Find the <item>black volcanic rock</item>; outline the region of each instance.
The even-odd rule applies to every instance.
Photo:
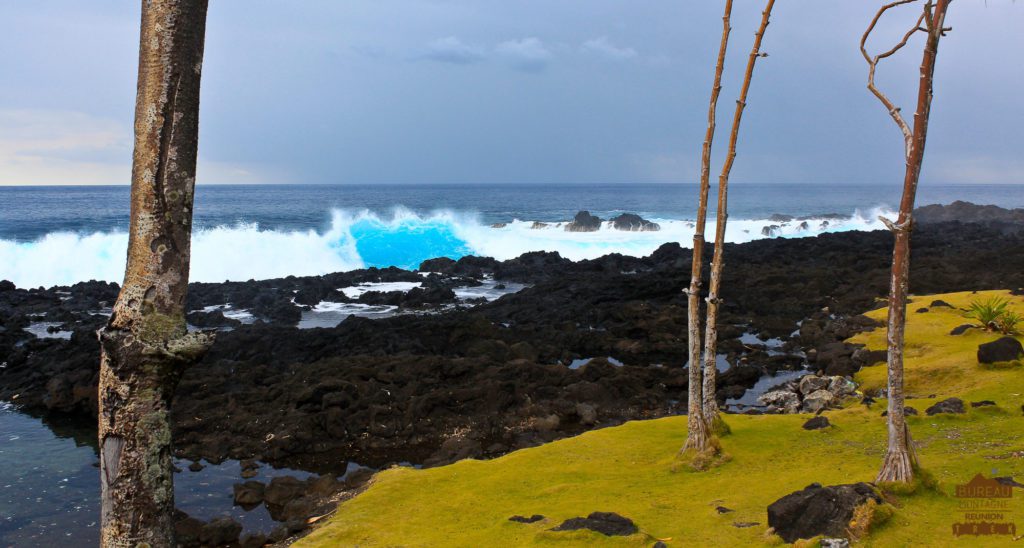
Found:
[[[551,531],[568,531],[584,529],[592,530],[608,536],[626,536],[634,534],[639,530],[632,520],[615,513],[607,512],[593,512],[585,518],[579,517],[568,519]]]
[[[966,412],[964,403],[961,399],[953,397],[941,401],[926,409],[926,415],[931,416],[942,413],[953,414],[962,414]]]
[[[816,483],[810,485],[804,489],[785,496],[771,504],[767,509],[768,523],[785,542],[792,543],[799,539],[808,539],[823,535],[831,537],[846,537],[848,526],[856,508],[870,500],[881,503],[882,499],[878,492],[868,483],[859,483],[824,487]]]
[[[590,232],[597,231],[601,228],[602,220],[600,218],[590,214],[589,211],[580,211],[575,216],[572,222],[566,224],[565,229],[566,231],[575,232]]]
[[[613,227],[618,230],[629,231],[658,231],[662,228],[658,224],[644,219],[638,215],[629,213],[624,213],[612,218]]]
[[[1003,337],[995,341],[979,345],[977,353],[977,358],[979,363],[988,364],[1018,360],[1024,353],[1024,347],[1016,338],[1010,337]]]
[[[1008,209],[993,205],[978,205],[963,201],[956,201],[948,205],[927,205],[915,209],[913,213],[914,220],[919,223],[932,223],[953,221],[977,223],[990,223],[994,222],[1015,223],[1024,223],[1024,209]]]

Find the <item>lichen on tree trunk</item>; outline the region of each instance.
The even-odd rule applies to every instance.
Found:
[[[101,461],[101,546],[174,546],[173,517],[174,509],[170,404],[182,371],[200,357],[212,342],[212,335],[187,332],[184,315],[188,278],[198,135],[199,94],[207,8],[207,0],[143,0],[136,110],[128,257],[124,282],[107,326],[99,332],[101,355],[99,387],[99,437]]]
[[[876,481],[883,482],[912,482],[917,464],[909,429],[906,423],[904,411],[904,369],[903,356],[906,313],[906,301],[909,291],[910,240],[913,227],[912,214],[923,161],[933,92],[934,73],[939,41],[948,29],[943,27],[950,0],[927,1],[922,14],[898,44],[889,50],[873,57],[867,53],[866,42],[883,14],[894,7],[915,2],[917,0],[897,0],[881,7],[862,36],[860,49],[869,66],[868,88],[882,103],[903,134],[906,165],[899,215],[895,222],[882,218],[883,223],[894,233],[894,241],[888,309],[887,342],[888,348],[888,419],[887,451]],[[915,111],[913,129],[904,119],[899,109],[875,84],[875,72],[879,61],[892,55],[905,46],[912,35],[920,31],[927,34],[920,71],[917,107]]]
[[[682,451],[692,449],[701,452],[706,451],[710,446],[707,427],[702,410],[701,328],[700,321],[700,290],[703,266],[704,240],[710,180],[710,166],[712,145],[715,133],[717,104],[721,89],[721,83],[731,26],[732,0],[726,0],[723,18],[723,29],[709,104],[708,121],[705,139],[702,146],[701,172],[697,218],[693,241],[691,275],[690,287],[685,292],[688,296],[688,333],[687,331],[689,365],[688,386],[688,436]]]
[[[762,17],[748,61],[740,94],[736,104],[730,136],[728,153],[719,178],[718,203],[716,214],[716,235],[707,302],[707,314],[703,361],[703,416],[710,428],[720,420],[716,393],[717,371],[717,327],[718,313],[721,301],[720,292],[722,272],[724,265],[724,247],[728,213],[728,186],[730,174],[735,161],[739,131],[756,62],[762,55],[761,46],[765,32],[769,24],[775,0],[768,0],[762,13]]]

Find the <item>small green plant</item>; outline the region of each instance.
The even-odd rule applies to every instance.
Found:
[[[1006,314],[1009,301],[1003,298],[998,297],[994,297],[986,301],[973,301],[970,305],[965,317],[977,320],[983,328],[990,331],[994,331],[1000,328],[999,320]]]
[[[1000,330],[1003,334],[1010,335],[1018,334],[1018,325],[1024,322],[1024,317],[1012,311],[1005,311],[998,321]]]

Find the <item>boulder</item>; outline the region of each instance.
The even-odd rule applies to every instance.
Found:
[[[233,485],[234,504],[244,507],[253,507],[263,502],[265,490],[265,486],[261,483],[257,481],[249,481]]]
[[[283,506],[289,502],[302,496],[305,492],[307,486],[305,482],[301,481],[294,477],[290,476],[274,477],[264,491],[264,500],[268,505]]]
[[[658,231],[661,227],[657,224],[642,218],[638,215],[629,213],[625,213],[612,218],[613,227],[618,230],[629,231]]]
[[[600,218],[590,214],[589,211],[580,211],[575,215],[574,220],[565,226],[565,231],[576,232],[592,232],[597,231],[601,228],[602,220]]]
[[[581,425],[594,425],[597,421],[597,412],[594,406],[586,403],[577,403],[575,410]]]
[[[803,429],[808,430],[815,430],[827,428],[831,426],[830,422],[827,417],[823,416],[815,416],[803,424]]]
[[[1024,353],[1024,346],[1016,339],[1012,337],[1003,337],[995,341],[979,345],[977,353],[977,358],[980,363],[988,364],[1018,360]]]
[[[800,393],[805,396],[822,389],[827,389],[830,383],[830,378],[813,375],[807,375],[800,380],[799,387]]]
[[[937,403],[926,409],[926,415],[931,416],[942,413],[959,414],[966,413],[964,403],[960,398],[948,398]]]
[[[827,390],[836,398],[840,398],[855,395],[857,390],[857,385],[851,380],[847,378],[839,376],[831,377]]]
[[[827,390],[822,389],[811,393],[805,397],[800,408],[803,412],[816,413],[828,408],[833,403],[834,399],[832,393]]]
[[[758,402],[772,410],[779,411],[786,413],[794,413],[798,411],[800,406],[800,401],[798,395],[793,392],[782,390],[777,390],[765,393],[758,398]]]
[[[952,305],[942,300],[934,300],[929,306],[933,308],[938,307],[955,308]]]
[[[220,517],[202,526],[199,537],[200,543],[206,546],[220,546],[233,544],[237,542],[242,529],[242,525],[230,518],[226,517]]]
[[[882,498],[870,484],[859,483],[824,487],[816,483],[781,498],[768,506],[768,523],[785,542],[792,543],[799,539],[808,539],[821,535],[832,537],[846,537],[848,527],[856,508],[871,500],[881,504]]]
[[[568,531],[584,529],[592,530],[608,536],[626,536],[636,534],[639,530],[632,520],[615,513],[605,512],[593,512],[585,518],[580,517],[572,518],[555,527],[551,531]]]

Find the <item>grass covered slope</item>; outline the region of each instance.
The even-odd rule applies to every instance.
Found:
[[[305,546],[519,546],[531,545],[649,546],[661,538],[669,546],[715,545],[752,546],[768,544],[766,507],[778,498],[816,481],[825,485],[874,480],[885,449],[884,399],[869,409],[855,402],[827,414],[835,427],[821,431],[805,431],[801,427],[809,415],[726,416],[733,433],[721,440],[732,461],[706,472],[674,471],[675,456],[686,436],[686,417],[633,422],[514,453],[489,461],[468,460],[433,469],[393,468],[379,473],[364,493],[340,505],[338,512],[298,545]],[[977,474],[1013,476],[1024,483],[1024,367],[991,368],[977,365],[976,346],[999,336],[971,329],[963,336],[949,336],[951,328],[966,322],[959,310],[935,306],[926,313],[913,312],[939,298],[959,308],[978,298],[1000,295],[1012,299],[1012,308],[1024,314],[1024,299],[999,292],[918,297],[909,306],[906,355],[908,404],[922,415],[908,418],[922,464],[939,480],[939,492],[926,491],[898,500],[896,515],[861,542],[866,546],[953,545],[952,523],[964,520],[952,489]],[[564,520],[596,511],[616,512],[632,519],[642,532],[628,537],[608,537],[588,531],[549,532]],[[998,407],[968,408],[967,415],[924,416],[925,408],[951,395],[968,401],[994,400]],[[880,365],[864,369],[856,380],[870,390],[885,385],[885,368]],[[1012,517],[1024,532],[1024,490],[1014,490]],[[957,544],[1021,545],[1004,536],[959,540]],[[884,329],[854,338],[874,349],[884,349]],[[513,515],[546,515],[542,522],[524,524],[507,521]],[[885,309],[867,314],[884,321]],[[733,525],[744,521],[759,524],[741,528]],[[718,505],[735,511],[721,514]]]

